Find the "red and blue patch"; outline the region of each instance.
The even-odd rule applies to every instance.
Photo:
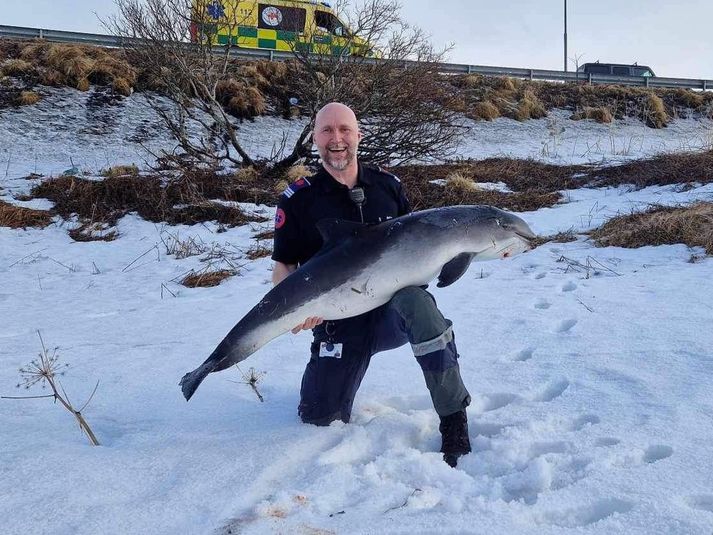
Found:
[[[301,189],[311,185],[307,178],[301,178],[291,184],[284,190],[283,195],[289,198],[295,193]]]
[[[283,209],[279,208],[278,208],[276,212],[275,219],[275,229],[279,229],[283,226],[286,221],[286,215]]]

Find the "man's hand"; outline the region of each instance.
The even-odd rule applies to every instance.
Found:
[[[290,331],[294,334],[296,334],[302,330],[306,330],[311,329],[323,322],[323,318],[317,317],[308,317],[303,323],[296,326]]]

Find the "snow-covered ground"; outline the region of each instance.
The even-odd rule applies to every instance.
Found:
[[[106,96],[94,89],[83,93],[70,88],[38,90],[44,97],[37,105],[0,110],[0,177],[12,178],[31,174],[56,175],[74,167],[92,175],[112,165],[133,163],[141,167],[153,161],[147,150],[157,154],[162,149],[171,153],[175,148],[160,120],[141,93],[105,104]],[[449,157],[481,159],[496,156],[534,159],[551,163],[613,163],[670,152],[713,149],[713,119],[678,119],[662,130],[646,128],[636,119],[617,120],[611,124],[569,120],[570,112],[555,109],[547,118],[522,122],[503,118],[491,122],[464,120],[468,132],[463,141]],[[301,120],[286,121],[272,117],[261,117],[240,124],[241,141],[249,155],[264,159],[278,150],[284,133],[289,149],[306,124]]]
[[[446,316],[454,320],[464,379],[474,399],[469,411],[473,451],[452,470],[440,459],[438,425],[419,367],[406,347],[376,356],[356,399],[353,422],[322,428],[301,424],[296,413],[300,377],[308,358],[309,334],[283,335],[241,365],[265,373],[258,386],[266,401],[262,404],[234,369],[210,376],[189,404],[184,401],[177,383],[181,376],[204,360],[231,327],[270,288],[270,259],[240,260],[242,273],[213,288],[187,289],[171,281],[202,265],[200,256],[179,260],[167,255],[161,239],[171,234],[248,250],[255,233],[271,226],[255,224],[216,234],[216,224],[164,228],[131,215],[120,220],[116,242],[73,243],[62,221],[42,230],[0,230],[0,396],[43,394],[44,390],[15,390],[19,372],[41,349],[36,330],[70,367],[61,383],[78,406],[100,380],[98,391],[84,414],[103,445],[91,448],[67,412],[49,400],[0,400],[0,532],[9,534],[414,533],[543,533],[710,534],[713,524],[713,302],[713,260],[682,245],[629,249],[595,247],[583,237],[569,244],[550,243],[509,260],[475,264],[453,287],[432,290]],[[113,164],[139,162],[126,138],[138,119],[123,117],[115,132],[94,139],[60,111],[23,109],[0,114],[1,199],[27,189],[28,181],[17,178],[29,172],[57,173],[74,163],[93,171]],[[540,234],[592,228],[614,215],[658,205],[713,199],[713,185],[682,191],[675,187],[585,189],[565,192],[565,204],[521,215]],[[503,120],[477,124],[465,152],[476,157],[499,154],[536,157],[548,135],[546,120],[523,123]],[[659,132],[629,122],[612,126],[642,139],[625,157],[686,148],[693,137],[710,135],[711,124],[688,120]],[[594,131],[605,137],[607,126],[563,120],[567,127],[561,138],[581,145]],[[571,142],[561,144],[557,161],[582,161]]]

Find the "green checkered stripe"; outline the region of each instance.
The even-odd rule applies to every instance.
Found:
[[[325,46],[328,46],[332,55],[340,55],[344,52],[344,47],[337,45],[333,40],[331,36],[315,36],[313,42],[306,43],[298,41],[298,34],[295,32],[279,30],[275,31],[276,38],[267,38],[261,37],[258,29],[253,27],[239,26],[237,29],[237,34],[230,37],[226,34],[218,34],[217,39],[218,45],[226,45],[229,43],[236,46],[240,45],[248,47],[254,47],[262,49],[278,50],[278,41],[290,43],[295,43],[297,51],[302,52],[324,52]],[[269,33],[273,30],[267,30]]]

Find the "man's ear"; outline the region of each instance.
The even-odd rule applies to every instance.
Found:
[[[360,142],[362,140],[363,136],[362,132],[360,131],[362,130],[358,130],[358,141]]]

